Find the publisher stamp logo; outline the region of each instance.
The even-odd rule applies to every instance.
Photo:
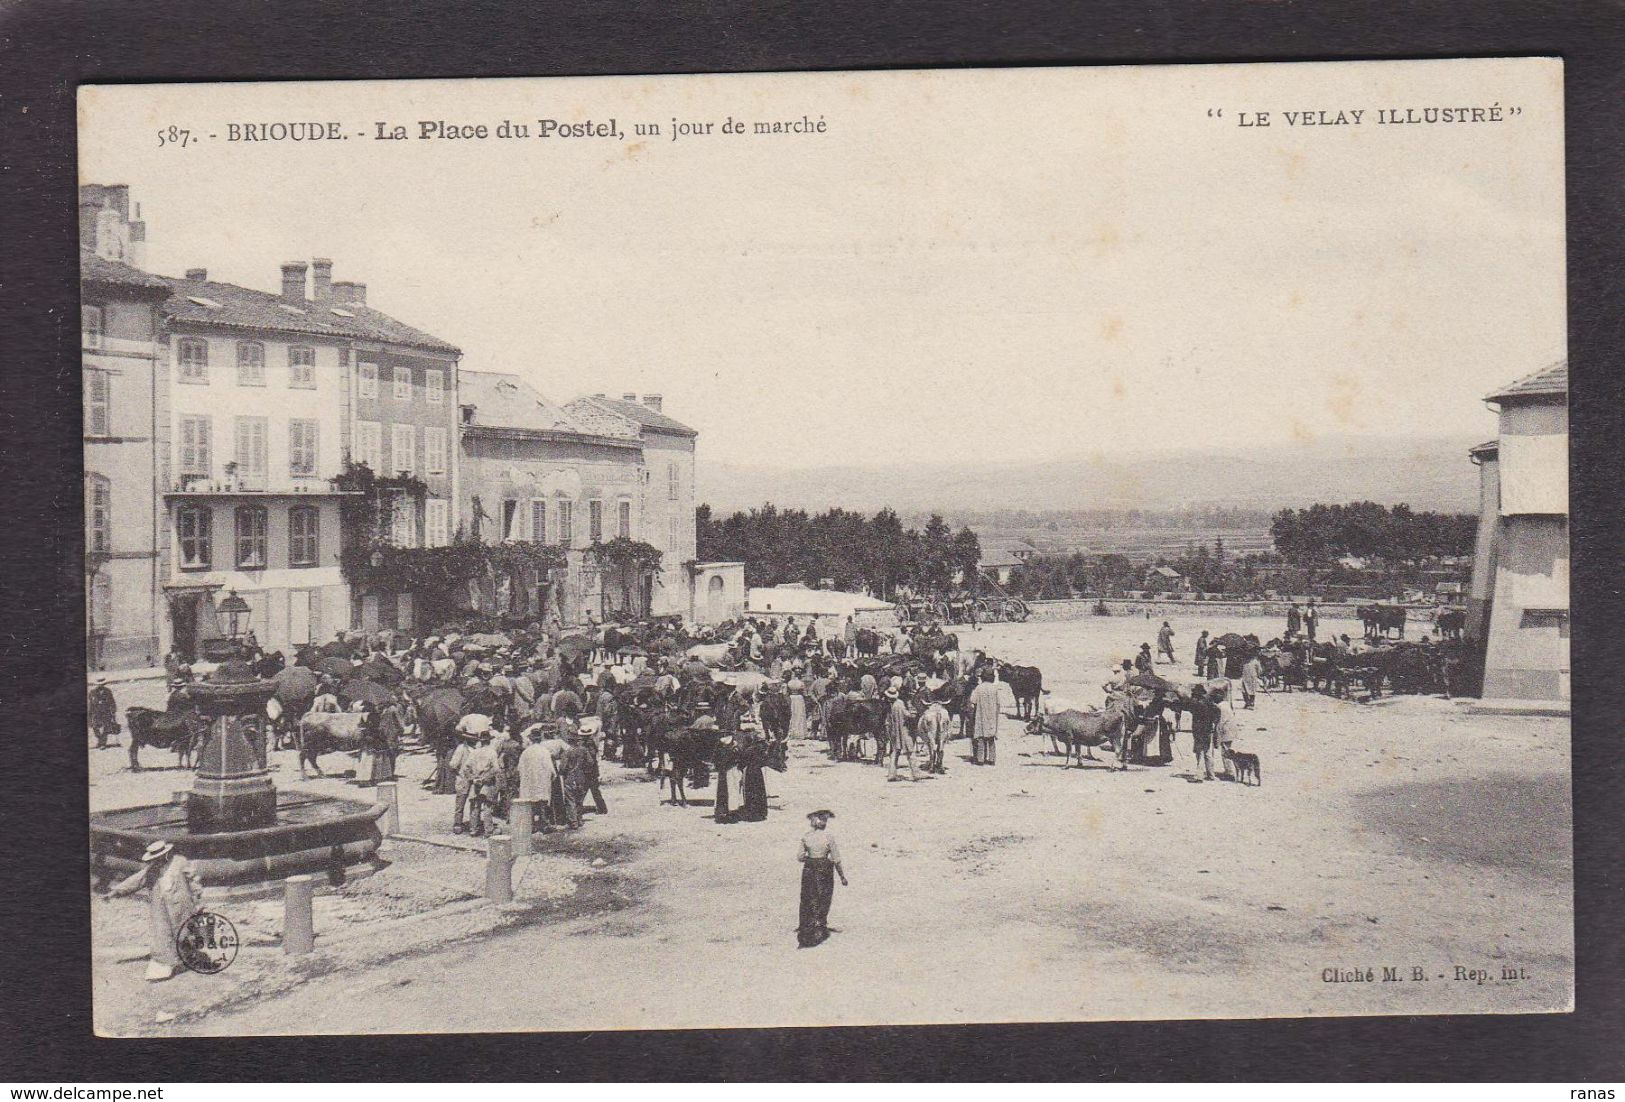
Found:
[[[234,924],[223,915],[201,910],[190,917],[183,925],[177,935],[176,942],[177,954],[181,962],[188,970],[202,974],[216,974],[225,970],[235,959],[239,946],[239,939]]]

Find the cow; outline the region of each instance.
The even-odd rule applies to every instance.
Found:
[[[192,767],[194,751],[198,749],[209,722],[197,712],[183,691],[171,694],[165,711],[132,705],[125,712],[130,734],[128,753],[131,772],[143,771],[137,752],[142,745],[176,752],[178,768]]]
[[[860,656],[876,656],[879,652],[881,637],[877,631],[869,628],[860,628],[856,631],[854,642],[856,652]]]
[[[1039,713],[1039,702],[1042,692],[1042,673],[1037,667],[1013,665],[1008,663],[997,662],[998,680],[1008,683],[1015,699],[1017,719],[1031,719]]]
[[[690,657],[696,659],[710,667],[721,666],[734,655],[735,647],[730,643],[714,643],[690,646],[685,653]]]
[[[827,721],[827,728],[833,754],[837,760],[855,760],[860,740],[866,735],[875,740],[875,761],[878,765],[884,756],[885,724],[889,705],[885,700],[865,699],[854,699],[844,696],[837,696],[831,700]]]
[[[352,752],[361,750],[367,737],[370,717],[366,713],[352,712],[312,712],[299,720],[299,764],[302,776],[307,762],[320,777],[324,775],[318,761],[320,754],[336,751]]]
[[[1463,635],[1466,619],[1466,611],[1458,608],[1450,608],[1439,611],[1436,622],[1441,639],[1452,640],[1460,640]]]
[[[436,755],[436,768],[428,782],[436,794],[451,794],[454,790],[454,780],[447,764],[457,742],[456,725],[467,712],[465,699],[462,693],[450,686],[438,686],[407,693],[405,704],[406,720],[409,726],[415,726],[418,739]]]
[[[1403,607],[1388,605],[1366,605],[1358,609],[1358,615],[1363,625],[1365,637],[1371,639],[1386,637],[1391,630],[1397,630],[1398,638],[1404,638],[1407,614]]]
[[[1128,735],[1130,708],[1122,699],[1111,701],[1105,710],[1087,712],[1071,709],[1048,715],[1035,714],[1026,725],[1027,734],[1046,735],[1065,757],[1064,768],[1069,768],[1074,755],[1080,768],[1085,757],[1098,762],[1091,748],[1098,746],[1120,747]]]

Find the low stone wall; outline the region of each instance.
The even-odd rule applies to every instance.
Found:
[[[1112,616],[1144,617],[1148,610],[1153,618],[1207,614],[1218,616],[1271,617],[1284,621],[1289,603],[1277,600],[1235,601],[1176,601],[1143,599],[1084,598],[1071,600],[1027,601],[1031,621],[1064,621],[1093,618],[1097,604],[1103,603]],[[1356,619],[1357,604],[1347,603],[1320,604],[1316,607],[1327,619]],[[1409,614],[1416,619],[1432,619],[1429,611],[1412,609]]]

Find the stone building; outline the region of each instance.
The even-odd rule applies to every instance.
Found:
[[[358,594],[354,606],[340,566],[342,493],[333,484],[356,445],[359,412],[367,459],[410,471],[427,486],[426,494],[390,511],[390,525],[370,538],[413,545],[448,540],[456,498],[456,348],[368,306],[364,284],[333,282],[331,261],[284,263],[278,294],[211,280],[201,267],[175,279],[138,272],[147,230],[124,185],[85,185],[80,192],[85,344],[102,343],[86,361],[87,524],[90,544],[108,540],[111,558],[86,560],[110,569],[86,575],[105,623],[122,636],[144,617],[157,628],[118,642],[93,625],[93,663],[141,664],[173,649],[192,658],[203,641],[224,634],[216,606],[233,591],[250,606],[246,625],[269,650],[326,640],[346,627],[411,626],[411,594]],[[110,530],[143,523],[150,536],[140,547]],[[124,561],[138,553],[152,563],[143,582]],[[137,285],[157,304],[142,321]],[[132,472],[145,462],[145,482],[138,502]],[[139,368],[143,343],[152,368]]]
[[[167,362],[158,355],[159,306],[170,294],[168,284],[102,252],[81,252],[82,338],[86,540],[87,663],[92,670],[152,666],[161,660],[164,613],[158,596],[169,571],[169,543],[158,495],[167,482],[169,428]],[[128,256],[115,239],[102,242],[105,252]],[[102,222],[98,206],[88,219],[92,229]]]
[[[662,551],[661,567],[650,588],[649,607],[652,614],[692,616],[695,605],[693,590],[696,569],[695,474],[697,431],[665,414],[662,396],[626,394],[618,400],[599,394],[574,400],[565,411],[588,431],[622,433],[630,427],[642,444],[645,471],[639,505],[641,539]]]
[[[1479,465],[1483,503],[1469,604],[1469,631],[1481,638],[1485,647],[1483,706],[1509,703],[1521,709],[1567,711],[1570,696],[1567,367],[1566,359],[1515,382],[1485,398],[1500,411],[1498,440],[1474,448],[1471,457]]]
[[[628,606],[636,613],[648,607],[651,580],[638,581],[630,593],[624,579],[604,579],[585,549],[620,537],[647,542],[645,446],[636,424],[625,418],[599,417],[589,428],[513,374],[463,371],[460,396],[463,495],[460,501],[460,527],[480,542],[531,541],[555,545],[565,552],[568,565],[546,577],[502,582],[506,589],[480,594],[476,605],[487,610],[545,617],[556,611],[566,625],[602,618]]]

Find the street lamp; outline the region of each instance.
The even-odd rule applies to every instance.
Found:
[[[234,589],[228,592],[228,596],[219,604],[218,611],[225,614],[228,620],[228,633],[231,638],[236,639],[240,638],[243,630],[242,625],[243,617],[251,613],[251,609],[247,602],[239,596]]]

